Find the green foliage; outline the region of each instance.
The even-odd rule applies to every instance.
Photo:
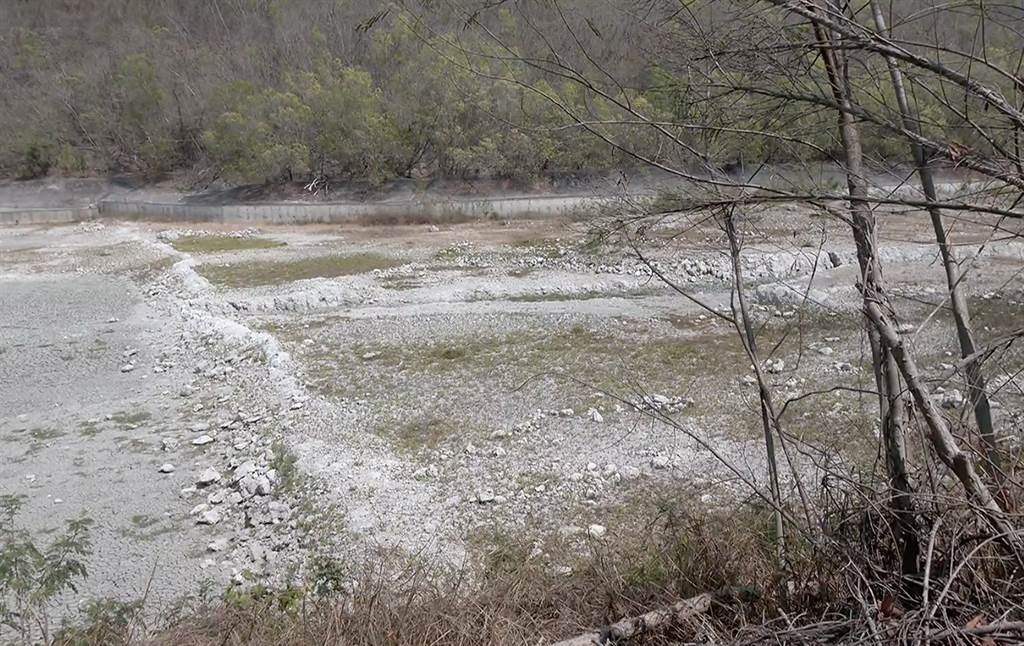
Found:
[[[305,136],[310,120],[310,110],[294,93],[271,90],[258,90],[249,83],[233,82],[224,90],[225,102],[233,106],[218,118],[213,128],[205,133],[204,140],[212,157],[221,164],[228,176],[239,180],[278,179],[308,172],[310,153]]]
[[[705,45],[728,52],[758,25],[745,26],[726,2],[690,2],[685,19],[667,19],[654,33],[680,47],[632,47],[652,26],[627,20],[601,3],[569,0],[564,12],[578,27],[571,40],[544,2],[526,12],[506,4],[479,15],[493,39],[441,3],[429,3],[429,30],[391,3],[323,1],[241,0],[229,3],[173,3],[154,13],[145,2],[121,6],[117,21],[109,21],[101,5],[88,2],[75,12],[47,12],[42,3],[21,3],[0,15],[0,54],[9,67],[0,84],[0,157],[0,173],[25,178],[127,170],[157,173],[208,165],[232,182],[304,179],[317,175],[378,184],[394,177],[495,177],[525,183],[546,175],[601,173],[643,165],[630,154],[680,167],[707,162],[719,166],[828,159],[838,145],[834,115],[814,100],[787,100],[771,92],[830,99],[820,57],[788,58],[780,52],[724,53],[713,60],[699,55],[705,44],[686,41],[691,26],[710,39]],[[914,76],[909,89],[927,135],[984,152],[1014,149],[1013,132],[999,113],[926,73]],[[859,105],[882,119],[899,121],[882,59],[868,57],[850,73]],[[972,51],[981,9],[964,8],[956,21],[940,10],[898,28],[936,37],[963,51]],[[866,119],[861,124],[864,152],[882,162],[907,161],[906,139]],[[1016,70],[1020,36],[990,19],[982,59],[1004,70]],[[519,52],[533,56],[549,47],[588,79],[582,84],[515,60]],[[1014,91],[1013,80],[984,63],[971,66],[970,77],[1007,97]],[[913,16],[926,0],[907,0],[894,12]],[[789,25],[786,33],[813,39],[808,28]],[[767,30],[783,13],[764,12]],[[667,123],[661,134],[641,119]],[[790,64],[800,64],[801,74],[791,74]],[[91,38],[68,37],[84,30]]]
[[[18,179],[33,179],[46,176],[53,164],[53,148],[51,143],[41,135],[32,133],[28,135],[18,148],[19,163],[17,173]]]
[[[162,99],[162,92],[158,84],[155,67],[145,54],[136,54],[127,57],[120,65],[114,77],[112,89],[120,105],[120,118],[122,126],[143,132],[160,110]]]
[[[23,497],[5,495],[0,497],[0,630],[5,626],[12,629],[24,639],[28,639],[35,627],[42,624],[48,603],[62,592],[76,589],[77,582],[88,574],[83,559],[91,548],[89,531],[92,521],[86,518],[67,521],[64,531],[45,546],[36,545],[27,531],[15,527],[14,520],[23,503]]]

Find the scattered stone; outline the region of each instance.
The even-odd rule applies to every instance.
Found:
[[[211,467],[202,472],[196,482],[197,486],[207,486],[219,481],[221,478],[221,474]]]
[[[207,546],[207,550],[211,552],[220,552],[226,549],[230,542],[230,537],[220,537],[210,542]]]
[[[225,501],[226,495],[225,490],[221,489],[221,490],[210,494],[207,499],[207,502],[212,505],[216,505],[221,504]]]
[[[476,501],[481,504],[486,504],[496,502],[496,497],[492,489],[487,488],[480,490],[476,493]]]
[[[558,416],[567,418],[575,416],[575,411],[571,408],[566,408],[558,411]]]
[[[287,520],[291,513],[291,508],[285,503],[277,501],[271,501],[268,506],[268,512],[272,523],[278,523]]]
[[[160,473],[169,474],[175,472],[175,465],[168,463],[161,465],[158,469]]]
[[[269,480],[266,476],[261,476],[256,479],[256,486],[255,490],[256,494],[262,496],[268,496],[271,492],[271,484]]]
[[[670,458],[663,454],[658,454],[652,458],[650,462],[652,467],[656,469],[663,469],[667,468],[670,464]]]
[[[818,353],[824,356],[831,356],[834,352],[833,348],[829,346],[822,346],[817,349]]]
[[[600,423],[604,421],[603,417],[599,411],[594,408],[589,408],[587,415],[593,422]]]
[[[161,450],[166,451],[171,451],[175,450],[178,446],[178,440],[171,438],[161,438]]]
[[[372,351],[373,352],[368,352],[361,355],[361,359],[365,361],[370,361],[378,358],[381,356],[381,352]]]
[[[196,438],[191,441],[191,444],[195,446],[203,446],[214,442],[215,440],[213,437],[207,434],[203,434]]]
[[[600,540],[604,538],[607,534],[607,530],[604,526],[597,524],[590,524],[587,531],[589,537],[596,540]]]
[[[767,359],[764,366],[766,371],[771,374],[778,374],[782,372],[785,368],[785,362],[781,359],[774,360],[772,359]]]
[[[621,469],[620,473],[622,477],[628,480],[634,480],[639,478],[642,473],[640,469],[636,467],[632,466],[625,466]]]
[[[267,558],[267,552],[266,548],[257,542],[251,542],[248,547],[249,554],[253,561],[260,563],[264,562]]]
[[[133,364],[129,363],[124,365],[119,369],[123,373],[127,373],[133,371],[135,367]]]
[[[256,471],[256,465],[253,461],[249,460],[242,463],[235,468],[233,472],[232,482],[240,482],[242,479]]]
[[[218,523],[221,521],[222,517],[219,511],[213,509],[202,512],[197,520],[197,524],[206,525],[213,525]]]

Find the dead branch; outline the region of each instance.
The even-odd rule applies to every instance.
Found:
[[[707,612],[710,608],[714,595],[710,593],[705,593],[680,601],[668,607],[651,611],[635,617],[624,618],[613,624],[552,644],[552,646],[600,646],[610,644],[617,644],[630,639],[678,625]]]

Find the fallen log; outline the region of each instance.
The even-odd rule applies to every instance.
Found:
[[[641,635],[665,629],[708,611],[714,596],[710,593],[705,593],[680,601],[668,607],[654,610],[638,616],[625,618],[613,624],[552,644],[551,646],[603,646],[620,643]]]

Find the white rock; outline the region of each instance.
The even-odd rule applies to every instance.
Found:
[[[251,542],[248,547],[250,558],[257,563],[261,563],[267,559],[267,549],[257,542]]]
[[[496,497],[492,489],[487,488],[480,490],[476,493],[476,502],[483,504],[491,503],[496,501]]]
[[[599,411],[593,407],[588,410],[588,415],[592,422],[600,423],[603,422],[603,417]]]
[[[177,448],[178,444],[177,440],[173,438],[161,438],[161,449],[164,451],[171,451]]]
[[[210,542],[207,546],[207,550],[211,552],[220,552],[226,549],[230,542],[230,537],[220,537]]]
[[[599,540],[605,537],[607,533],[607,529],[603,526],[598,524],[590,524],[587,531],[589,537],[596,540]]]
[[[641,471],[639,468],[632,466],[625,466],[621,469],[620,473],[622,477],[628,480],[633,480],[638,479],[641,475]]]
[[[200,514],[196,524],[207,525],[211,525],[219,523],[222,517],[219,511],[212,509],[213,510],[208,510]]]
[[[232,481],[237,482],[241,480],[245,477],[254,472],[257,468],[255,462],[248,460],[236,466],[233,472]]]
[[[817,349],[818,353],[824,356],[831,356],[834,352],[832,348],[828,346],[822,346]]]
[[[195,483],[200,486],[206,486],[217,482],[221,479],[221,475],[216,470],[211,467],[202,472]]]
[[[175,466],[169,463],[165,463],[159,467],[159,473],[169,474],[175,472]]]
[[[196,438],[191,441],[191,444],[197,446],[203,446],[211,443],[215,441],[213,437],[207,434],[203,434]]]
[[[129,363],[124,365],[119,369],[123,373],[127,373],[133,371],[135,366],[134,365]]]
[[[269,479],[265,476],[261,476],[256,479],[256,494],[262,496],[268,496],[271,492],[271,485]]]

